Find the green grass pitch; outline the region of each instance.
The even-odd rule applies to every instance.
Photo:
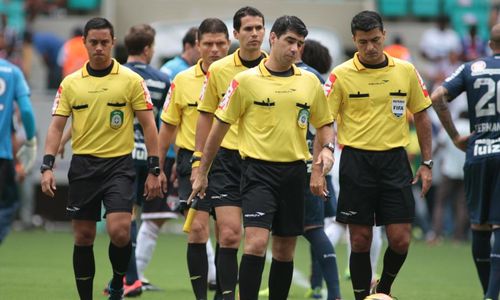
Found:
[[[72,262],[72,236],[68,233],[52,233],[41,231],[13,232],[0,247],[0,299],[47,300],[78,299],[73,277]],[[439,246],[431,247],[422,242],[413,242],[408,258],[393,287],[393,294],[401,300],[442,299],[481,299],[481,289],[471,257],[470,244],[459,244],[445,243]],[[151,282],[163,288],[164,292],[145,292],[139,299],[193,299],[185,262],[186,236],[181,234],[161,234],[152,262],[145,273]],[[107,256],[108,237],[104,234],[98,234],[94,248],[96,260],[96,274],[94,282],[94,299],[106,299],[102,294],[102,290],[112,274]],[[295,269],[307,278],[309,267],[308,243],[300,237],[296,252]],[[342,243],[336,250],[341,276],[346,266],[346,246]],[[295,281],[292,287],[289,299],[304,299],[305,288]],[[341,277],[341,288],[344,299],[354,299],[350,282]],[[267,287],[268,264],[263,275],[262,288]],[[208,299],[212,299],[211,292]]]

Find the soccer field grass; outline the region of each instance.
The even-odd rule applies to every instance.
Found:
[[[53,233],[41,231],[13,232],[0,247],[0,299],[17,300],[35,300],[78,299],[72,272],[72,236],[68,233]],[[470,245],[445,243],[439,246],[431,247],[422,242],[413,242],[408,258],[393,287],[393,293],[399,300],[482,299],[480,287],[470,253]],[[146,271],[146,276],[155,284],[165,290],[161,292],[146,292],[139,299],[194,299],[188,278],[185,256],[185,236],[181,234],[162,234],[150,266]],[[94,282],[94,299],[106,299],[102,294],[102,289],[112,275],[107,255],[108,239],[105,234],[98,234],[94,248],[96,263],[96,274]],[[308,243],[300,237],[296,252],[295,267],[298,272],[294,279],[289,299],[304,299],[305,288],[301,286],[307,278],[309,265]],[[341,276],[346,266],[346,248],[343,243],[336,250]],[[341,278],[341,288],[344,299],[354,299],[350,282]],[[263,276],[262,287],[267,287],[268,264]],[[208,299],[212,299],[211,292]]]

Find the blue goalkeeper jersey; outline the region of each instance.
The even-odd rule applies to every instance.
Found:
[[[20,69],[18,67],[3,59],[0,59],[0,158],[7,159],[13,159],[12,142],[12,123],[14,111],[13,105],[14,101],[18,102],[19,108],[24,109],[28,108],[31,112],[31,105],[28,100],[28,103],[19,101],[22,99],[28,99],[30,92],[29,88]]]
[[[448,91],[449,95],[453,98],[466,91],[467,98],[471,132],[474,131],[469,141],[466,153],[466,161],[471,162],[494,156],[500,156],[500,54],[466,63],[460,66],[450,77],[446,79],[443,85]]]

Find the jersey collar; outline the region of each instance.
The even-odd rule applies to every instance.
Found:
[[[356,52],[354,55],[353,59],[353,63],[357,71],[361,71],[367,69],[360,61],[358,57],[358,53],[360,52]],[[394,67],[395,65],[394,59],[387,53],[384,50],[383,54],[387,57],[388,61],[388,67]]]
[[[239,47],[233,54],[233,61],[235,66],[241,66],[243,65],[239,55],[240,49]],[[268,55],[265,51],[261,51],[261,52],[264,56],[266,59],[268,56]]]
[[[199,59],[195,66],[195,77],[205,76],[203,75],[205,75],[202,69],[201,64],[202,66],[202,61],[204,60],[200,59]]]
[[[266,57],[260,63],[258,67],[261,74],[265,77],[271,77],[272,75],[265,66],[264,63],[270,58]],[[295,76],[299,76],[303,74],[302,73],[300,69],[294,64],[292,64],[293,71],[293,75]]]
[[[119,70],[119,68],[120,64],[113,58],[112,57],[113,63],[113,67],[110,73],[111,74],[118,74]],[[90,76],[90,75],[87,70],[87,65],[89,62],[87,61],[83,67],[82,70],[82,77],[84,78]]]

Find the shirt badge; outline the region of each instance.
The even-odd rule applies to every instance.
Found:
[[[304,129],[306,128],[309,121],[310,111],[304,108],[299,111],[297,119],[297,123],[300,128]]]
[[[122,126],[124,118],[124,115],[122,111],[118,110],[115,110],[110,113],[110,127],[113,129],[118,129]]]
[[[405,100],[401,99],[394,99],[393,97],[392,102],[392,113],[398,118],[402,117],[404,115],[405,109]]]

